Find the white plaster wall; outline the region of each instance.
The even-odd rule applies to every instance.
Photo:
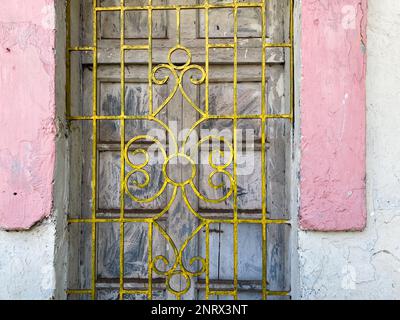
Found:
[[[366,231],[351,233],[320,233],[300,231],[298,243],[299,261],[299,293],[301,299],[400,299],[400,131],[400,0],[369,0],[367,53],[368,57],[367,84],[367,169],[368,224]]]
[[[0,299],[27,299],[32,300],[53,298],[55,285],[54,253],[56,233],[55,225],[53,221],[44,221],[30,231],[22,232],[10,232],[0,231]]]

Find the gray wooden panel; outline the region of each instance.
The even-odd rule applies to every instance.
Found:
[[[68,280],[69,288],[86,290],[91,288],[91,281],[92,277],[91,266],[91,236],[92,226],[88,224],[71,224],[69,227],[69,249],[70,247],[68,258]]]
[[[275,291],[290,291],[291,287],[290,282],[290,250],[289,246],[290,242],[290,225],[271,224],[267,226],[267,267],[268,265],[267,276],[268,290]]]
[[[92,31],[93,11],[92,13],[93,0],[70,0],[71,13],[69,22],[70,30],[71,46],[75,47],[84,46],[93,46],[92,35]],[[83,20],[82,17],[86,17]]]
[[[234,29],[233,8],[214,9],[209,10],[209,38],[229,38],[233,39],[234,35]],[[238,8],[238,37],[248,38],[252,37],[256,38],[260,38],[262,33],[262,15],[261,8],[245,8],[247,9]],[[204,11],[200,11],[200,29],[199,36],[204,39],[205,36],[205,16]],[[214,0],[213,4],[228,3],[233,3],[223,0]],[[247,1],[239,1],[243,3]]]
[[[289,22],[289,0],[266,0],[267,10],[267,28],[266,32],[269,43],[282,43],[288,40],[288,34],[287,30],[289,29],[288,21]]]
[[[286,78],[285,66],[281,64],[281,65],[276,64],[274,65],[268,65],[266,69],[266,76],[267,86],[266,90],[267,112],[269,114],[279,115],[280,114],[290,114],[290,106],[288,97],[289,93],[287,90],[288,83]]]
[[[70,218],[80,218],[82,215],[82,206],[81,201],[83,173],[84,155],[82,151],[83,146],[82,135],[82,127],[83,123],[75,122],[77,123],[71,123],[69,127],[69,138],[70,138],[68,147],[69,155],[68,153],[69,159],[71,164],[75,164],[74,170],[70,170],[69,179],[69,193],[68,214]]]
[[[110,67],[101,69],[99,73],[105,78],[99,81],[99,107],[100,115],[109,116],[119,116],[121,113],[120,89],[121,90],[120,82],[119,67]],[[130,69],[126,77],[125,94],[125,114],[129,116],[144,116],[149,115],[149,103],[148,82],[144,79],[135,74],[136,68],[130,67],[126,67]],[[147,120],[126,120],[125,125],[126,142],[136,136],[143,135],[155,135],[161,141],[165,141],[166,136],[165,129],[155,122]],[[99,129],[99,137],[101,142],[120,142],[120,122],[116,120],[105,120],[100,122]],[[153,91],[153,105],[154,109],[158,107],[165,100],[169,93],[168,86],[156,86]],[[159,115],[160,120],[166,121],[167,109]],[[130,74],[134,74],[137,78],[132,78]]]
[[[270,218],[275,219],[290,219],[289,209],[290,197],[289,169],[288,169],[291,159],[291,151],[290,147],[291,133],[291,123],[279,119],[272,119],[267,122],[267,151],[266,155],[267,167],[267,208]]]
[[[82,66],[82,61],[87,57],[92,57],[92,53],[82,52],[71,52],[71,65],[70,92],[72,93],[70,99],[70,115],[75,116],[90,116],[93,114],[92,95],[92,86],[93,82],[92,73],[92,66],[88,65]]]
[[[233,249],[233,225],[229,224],[220,224],[218,231],[214,231],[219,233],[219,242],[212,245],[212,250],[217,250],[219,258],[218,260],[217,269],[213,272],[217,272],[217,278],[212,277],[213,279],[224,280],[233,280],[233,256],[234,258]]]
[[[238,299],[241,300],[262,300],[262,292],[260,291],[246,291],[238,290]],[[220,301],[229,300],[233,300],[235,299],[231,296],[227,296],[221,295],[219,296],[210,296],[211,301],[212,300],[222,300]],[[200,300],[205,300],[205,291],[203,290],[199,290],[198,296]]]
[[[148,11],[127,11],[125,18],[125,37],[128,39],[132,38],[135,39],[148,39]],[[101,38],[110,39],[120,39],[120,12],[102,12],[100,15],[100,34]],[[153,11],[153,38],[167,38],[167,13],[164,11]],[[148,0],[125,0],[125,6],[142,6],[148,4]],[[106,7],[111,6],[119,6],[120,2],[119,0],[100,0],[100,6]],[[158,3],[164,5],[168,2],[165,0],[159,0]]]
[[[107,210],[119,210],[120,206],[120,151],[103,151],[99,153],[99,166],[98,185],[99,190],[98,194],[99,202],[98,206],[101,212],[107,213]],[[145,179],[144,175],[138,172],[131,177],[128,182],[128,187],[132,195],[140,199],[148,199],[154,196],[161,188],[164,182],[164,177],[162,174],[162,164],[155,162],[151,162],[145,168],[149,175],[150,180],[149,185],[145,188],[140,188],[134,183],[144,183]],[[163,209],[166,204],[166,195],[164,194],[151,202],[147,203],[142,203],[135,201],[128,196],[125,197],[125,209],[143,209],[143,211],[155,209]],[[126,175],[133,169],[126,165]]]
[[[255,212],[261,212],[261,155],[260,151],[247,150],[237,154],[237,171],[238,209],[247,210],[251,210]],[[214,176],[212,180],[214,185],[223,185],[224,187],[217,189],[212,188],[209,184],[208,179],[210,174],[215,170],[207,164],[202,164],[200,168],[200,187],[201,193],[209,199],[221,199],[227,194],[230,188],[230,181],[227,175],[221,173]],[[219,203],[215,203],[204,201],[200,201],[200,207],[206,209],[226,209],[224,210],[233,209],[233,196],[224,201]],[[202,151],[201,154],[202,163],[208,163],[208,151]],[[227,170],[232,174],[233,170],[231,165]],[[218,215],[218,211],[214,212]]]
[[[119,289],[112,289],[102,288],[97,290],[97,295],[96,297],[98,300],[115,301],[119,300]],[[125,294],[124,296],[124,300],[132,301],[137,300],[147,300],[147,295],[139,294],[135,295],[129,294]],[[154,291],[153,294],[153,300],[164,300],[165,298],[165,293],[162,291]]]
[[[106,283],[112,280],[116,283],[119,283],[120,269],[120,223],[103,223],[98,225],[97,234],[97,274],[99,283]],[[148,279],[148,225],[145,223],[126,223],[124,232],[124,275],[125,279]],[[166,239],[159,233],[155,232],[153,239],[153,250],[155,255],[161,254],[165,256]]]
[[[92,202],[92,188],[91,183],[93,174],[91,168],[91,161],[93,153],[92,147],[93,145],[93,124],[90,122],[83,122],[82,125],[82,165],[81,198],[81,218],[88,218],[92,216],[92,209],[96,204]]]
[[[106,279],[119,279],[119,259],[120,255],[119,240],[119,233],[120,223],[103,223],[97,225],[97,276],[99,281]]]

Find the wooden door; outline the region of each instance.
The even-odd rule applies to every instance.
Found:
[[[111,0],[84,1],[71,0],[67,8],[68,33],[67,40],[67,105],[70,124],[69,271],[68,295],[72,299],[265,299],[288,298],[290,294],[289,238],[290,234],[290,172],[293,107],[292,1],[288,0]]]

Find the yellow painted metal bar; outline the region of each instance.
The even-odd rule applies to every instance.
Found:
[[[111,218],[97,218],[95,219],[69,219],[68,222],[70,224],[92,224],[111,223],[117,223],[122,222],[120,218],[115,219]],[[152,220],[148,218],[141,219],[129,218],[124,218],[123,221],[125,223],[146,223],[150,221]]]
[[[209,300],[210,294],[210,222],[207,222],[206,225],[206,235],[205,239],[206,245],[206,285],[205,294],[206,300]]]
[[[87,52],[94,51],[95,49],[94,47],[88,46],[77,46],[73,47],[69,47],[67,50],[68,52],[79,51]]]
[[[153,296],[152,284],[153,264],[153,221],[148,222],[148,289],[147,296],[149,300],[151,300]]]
[[[93,116],[92,133],[92,219],[96,219],[97,195],[97,119],[95,118],[97,115],[97,14],[96,10],[97,4],[97,0],[93,0],[93,45],[94,49],[93,52],[93,74],[92,111]],[[96,298],[96,289],[97,267],[96,269],[97,262],[97,258],[96,223],[92,223],[92,245],[91,249],[92,251],[91,258],[92,270],[91,268],[92,284],[92,299],[95,300]]]
[[[148,290],[128,290],[126,289],[122,291],[122,295],[146,295],[148,294]]]
[[[147,11],[148,9],[148,45],[149,49],[148,56],[149,56],[148,63],[148,73],[149,89],[148,87],[149,93],[149,115],[153,115],[153,90],[152,75],[151,77],[153,70],[153,38],[153,20],[152,13],[153,15],[152,6],[152,0],[148,0],[149,5]]]
[[[126,6],[125,9],[127,11],[144,11],[149,9],[156,10],[185,10],[204,9],[207,7],[210,9],[238,8],[254,8],[261,7],[261,3],[257,2],[249,3],[241,3],[235,2],[237,3],[219,3],[204,5],[205,4],[191,5],[157,5],[131,6]],[[118,6],[106,6],[102,7],[97,7],[95,11],[120,11],[122,7]]]
[[[268,290],[267,293],[268,296],[289,296],[290,294],[290,292],[282,291],[272,291]]]
[[[235,45],[233,44],[208,44],[208,48],[231,48],[233,49]]]
[[[148,0],[148,6],[149,4],[148,13],[148,43],[149,49],[148,54],[149,58],[148,65],[149,63],[148,69],[149,93],[149,115],[153,115],[153,80],[152,76],[153,68],[153,21],[152,0]],[[153,224],[154,220],[148,224],[148,247],[149,245],[148,254],[148,299],[151,300],[153,296],[152,278],[153,276]]]
[[[120,236],[119,253],[120,258],[119,265],[119,273],[120,271],[119,280],[119,297],[122,301],[124,297],[124,253],[125,225],[124,221],[125,213],[125,142],[125,119],[123,118],[120,121],[120,194]],[[121,9],[120,14],[120,78],[120,111],[121,117],[125,116],[125,48],[124,50],[125,42],[125,12],[124,8],[125,4],[125,0],[120,0]]]
[[[261,166],[262,188],[261,192],[262,196],[262,296],[265,301],[267,298],[267,226],[266,222],[267,218],[267,192],[266,188],[267,178],[266,171],[267,167],[266,160],[266,120],[264,117],[261,121]],[[261,114],[267,114],[266,89],[266,49],[263,45],[262,49],[262,63],[261,96]],[[266,30],[267,26],[266,15],[266,0],[262,0],[262,42],[264,45],[266,38]]]
[[[209,294],[213,296],[229,296],[236,297],[237,293],[237,291],[235,290],[211,290],[213,291],[209,291]]]
[[[210,56],[210,52],[209,33],[209,0],[205,0],[205,4],[204,2],[205,7],[204,11],[205,19],[204,23],[205,25],[205,51],[206,49],[205,56],[205,70],[206,74],[205,93],[205,113],[208,117],[209,113],[209,91],[210,69],[210,64],[209,60]]]
[[[181,43],[181,25],[180,27],[181,21],[181,10],[182,9],[178,8],[176,10],[176,35],[177,45],[180,45]]]
[[[202,118],[202,121],[208,120],[219,119],[233,120],[236,119],[252,119],[256,120],[271,119],[291,119],[291,114],[263,114],[255,115],[247,114],[238,115],[208,115],[207,118]],[[85,121],[102,120],[145,120],[156,121],[158,117],[150,116],[135,116],[131,115],[119,116],[101,116],[94,116],[96,117],[88,116],[71,116],[66,119],[73,121],[80,121],[87,120]]]
[[[263,224],[262,219],[237,219],[239,220],[231,219],[204,219],[211,223],[232,224],[236,223],[239,224]],[[74,224],[83,223],[90,224],[94,223],[98,224],[103,223],[119,223],[122,219],[112,219],[114,218],[104,219],[99,218],[95,219],[69,219],[67,223]],[[124,218],[123,221],[125,223],[148,223],[153,222],[158,219],[150,218],[145,218],[141,219],[137,218]],[[266,219],[264,223],[269,224],[282,224],[291,225],[290,220],[284,219]]]
[[[266,48],[291,48],[292,46],[292,44],[290,43],[265,43],[264,46]]]
[[[238,121],[236,117],[238,114],[238,0],[234,0],[233,4],[234,34],[234,68],[233,91],[233,110],[235,118],[233,120],[233,146],[234,150],[233,154],[233,175],[234,183],[233,194],[234,200],[233,198],[234,221],[233,228],[234,246],[233,251],[234,257],[233,261],[234,265],[233,267],[234,285],[234,299],[237,300],[238,298],[238,187],[237,164],[238,140],[237,133]]]
[[[291,48],[293,44],[289,43],[266,43],[265,42],[264,47],[271,48],[280,48],[278,47],[287,48]],[[93,47],[89,46],[76,46],[74,47],[70,47],[69,46],[68,51],[93,51],[94,49]],[[234,44],[228,43],[216,44],[218,43],[212,43],[214,44],[209,44],[209,48],[234,48]],[[134,50],[145,50],[149,49],[147,45],[125,45],[124,47],[125,49]]]
[[[125,45],[125,44],[122,46],[124,50],[149,50],[149,46],[147,45]]]
[[[121,9],[121,7],[119,6],[105,6],[103,7],[96,7],[96,11],[98,12],[113,11],[120,11]],[[142,9],[145,10],[147,9]]]

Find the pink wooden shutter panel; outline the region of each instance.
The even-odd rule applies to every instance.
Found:
[[[366,140],[366,89],[365,85],[366,67],[366,54],[365,56],[367,4],[367,0],[326,0],[322,1],[302,0],[302,33],[301,48],[302,52],[301,113],[301,195],[300,225],[305,230],[334,231],[361,230],[366,226]]]
[[[0,186],[0,228],[11,230],[28,229],[43,218],[50,215],[52,208],[52,184],[54,172],[55,148],[55,139],[56,131],[54,126],[55,104],[55,53],[53,49],[55,37],[54,25],[55,17],[53,0],[13,0],[0,2]]]

